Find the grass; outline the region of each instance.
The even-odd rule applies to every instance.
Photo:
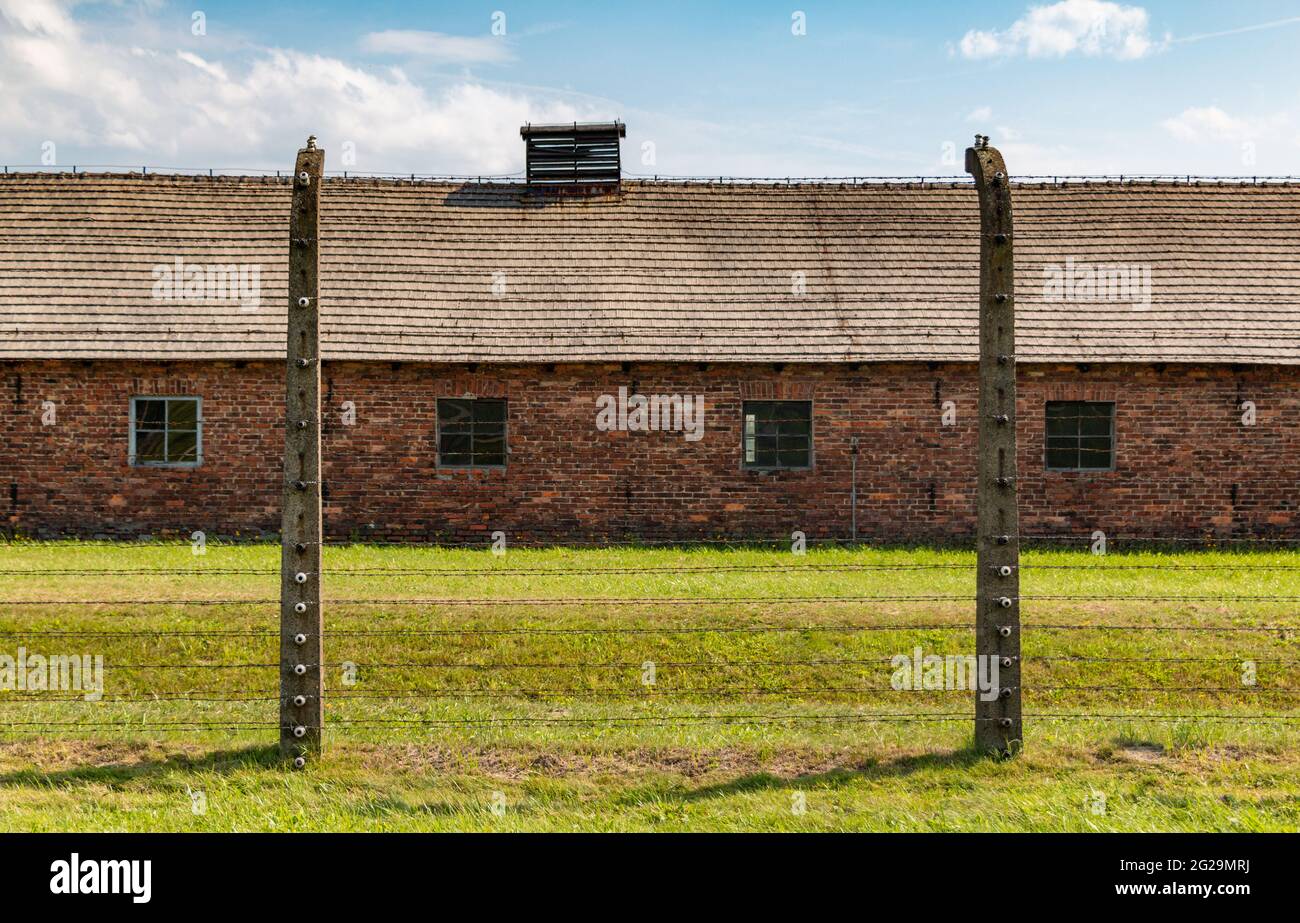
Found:
[[[0,547],[0,653],[102,654],[106,663],[104,700],[92,702],[70,693],[0,691],[0,827],[13,830],[1275,830],[1300,827],[1300,627],[1295,600],[1250,597],[1300,597],[1300,553],[1281,551],[1090,554],[1026,551],[1022,576],[1026,714],[1068,716],[1028,719],[1024,753],[998,762],[970,750],[970,691],[894,691],[889,657],[921,647],[926,654],[970,653],[974,555],[950,550],[811,547],[805,556],[754,548],[514,550],[499,558],[481,550],[347,546],[326,549],[328,746],[324,759],[306,772],[286,771],[276,756],[278,546],[211,545],[200,558],[186,545],[13,543]],[[1242,684],[1245,661],[1255,663],[1256,685]],[[956,720],[879,720],[898,713]],[[417,606],[378,602],[383,599],[438,600]],[[170,722],[248,728],[157,727]]]

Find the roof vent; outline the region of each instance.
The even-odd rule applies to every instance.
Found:
[[[526,168],[527,182],[530,187],[549,187],[562,193],[603,192],[619,186],[621,170],[619,140],[627,135],[624,123],[615,121],[599,123],[577,123],[522,126],[520,133],[526,144]]]

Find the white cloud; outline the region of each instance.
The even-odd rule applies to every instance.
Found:
[[[1032,7],[1006,30],[970,30],[961,39],[958,46],[963,57],[978,59],[1024,55],[1031,58],[1060,57],[1075,53],[1087,56],[1107,56],[1122,60],[1141,58],[1159,47],[1148,35],[1148,14],[1144,8],[1097,0],[1061,0],[1053,5]]]
[[[988,106],[981,106],[972,110],[966,117],[967,123],[984,123],[989,121],[992,117],[992,109]]]
[[[368,34],[362,39],[361,46],[364,51],[375,53],[424,57],[443,62],[463,64],[480,63],[501,63],[511,59],[512,55],[504,38],[493,36],[465,37],[427,31],[401,30],[387,30]]]
[[[177,55],[179,59],[196,67],[220,81],[225,81],[229,79],[224,68],[218,64],[211,64],[196,54],[178,50]]]
[[[970,30],[962,38],[959,46],[964,57],[977,59],[997,56],[1001,54],[1009,53],[1009,49],[1004,51],[1002,43],[997,33],[974,30]]]
[[[288,164],[308,134],[316,134],[327,151],[327,169],[343,169],[336,152],[345,140],[356,146],[354,170],[480,175],[521,169],[524,149],[517,130],[522,123],[610,118],[618,114],[600,103],[538,89],[501,89],[466,78],[429,87],[412,81],[398,68],[366,69],[338,59],[286,49],[233,50],[197,39],[186,49],[141,47],[131,43],[149,30],[82,29],[69,13],[70,3],[47,0],[0,0],[0,136],[0,152],[8,163],[36,164],[43,141],[55,141],[62,163],[87,150],[111,162],[160,166],[275,167]]]
[[[50,0],[5,0],[0,6],[0,17],[28,32],[56,37],[70,35],[75,31],[75,27],[63,4]]]
[[[1161,125],[1175,137],[1182,141],[1197,142],[1211,140],[1233,140],[1244,137],[1250,133],[1245,121],[1233,117],[1217,106],[1187,108],[1177,116],[1164,120]]]
[[[1217,106],[1189,107],[1176,116],[1163,120],[1160,125],[1175,138],[1180,141],[1199,144],[1221,142],[1241,143],[1247,141],[1280,141],[1294,145],[1296,140],[1289,137],[1288,127],[1292,124],[1292,115],[1286,112],[1280,112],[1260,117],[1235,117]]]

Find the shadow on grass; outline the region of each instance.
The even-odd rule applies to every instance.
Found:
[[[37,787],[41,788],[74,783],[123,783],[135,780],[153,778],[177,771],[201,771],[228,773],[247,769],[268,768],[287,768],[287,764],[281,755],[277,746],[249,746],[237,749],[217,750],[198,756],[177,753],[158,758],[129,762],[120,761],[96,765],[85,765],[49,772],[36,769],[23,769],[0,775],[0,787]]]
[[[884,760],[869,759],[853,767],[841,767],[817,773],[782,776],[767,772],[751,773],[730,781],[708,785],[686,791],[678,796],[687,801],[698,801],[754,792],[814,786],[823,787],[839,787],[857,780],[877,780],[909,776],[919,771],[935,769],[966,769],[991,757],[972,746],[954,751],[904,756]]]

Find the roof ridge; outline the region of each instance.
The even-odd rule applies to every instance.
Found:
[[[822,188],[971,188],[969,176],[837,176],[818,177],[666,176],[625,175],[621,183],[625,187],[772,189],[813,187]],[[84,182],[90,180],[128,180],[146,183],[190,181],[237,185],[288,184],[292,176],[292,170],[249,172],[188,171],[182,168],[85,170],[74,166],[67,168],[13,170],[7,166],[0,174],[0,180],[39,180],[55,182]],[[1272,188],[1300,186],[1300,176],[1225,176],[1188,174],[1044,175],[1011,175],[1012,183],[1020,186],[1162,188],[1179,187]],[[393,187],[416,185],[443,186],[456,185],[498,190],[529,189],[521,176],[468,176],[425,174],[359,174],[348,171],[326,171],[325,184],[371,185]]]

